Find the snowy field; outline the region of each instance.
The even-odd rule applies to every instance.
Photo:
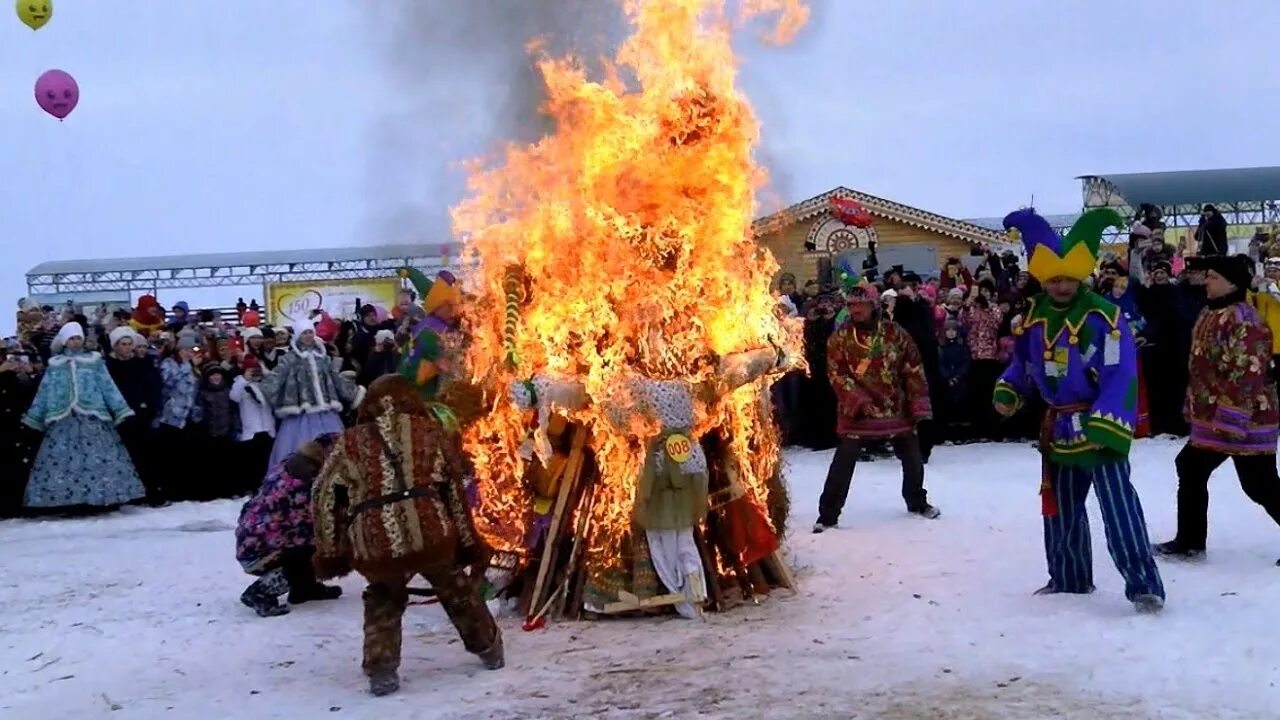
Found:
[[[899,466],[890,459],[860,466],[841,529],[819,536],[809,535],[829,453],[790,453],[789,476],[796,515],[788,545],[802,585],[802,593],[696,622],[673,620],[556,623],[537,633],[522,633],[517,618],[503,618],[508,664],[504,671],[486,672],[461,647],[437,607],[410,607],[407,617],[401,694],[380,700],[369,697],[359,666],[361,617],[359,577],[345,579],[346,596],[337,602],[303,605],[284,618],[259,619],[237,601],[248,580],[232,558],[236,502],[129,511],[101,519],[0,522],[0,718],[226,719],[369,718],[862,718],[952,720],[1056,718],[1280,718],[1280,567],[1280,531],[1240,491],[1229,463],[1213,479],[1210,557],[1201,565],[1162,564],[1170,601],[1163,616],[1137,616],[1125,599],[1094,516],[1096,595],[1034,598],[1030,593],[1045,582],[1038,500],[1038,457],[1027,444],[939,448],[926,474],[932,501],[944,511],[934,523],[907,515],[898,496]],[[1135,476],[1155,539],[1169,539],[1174,525],[1174,442],[1140,441],[1135,450]]]

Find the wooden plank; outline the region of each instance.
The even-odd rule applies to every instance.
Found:
[[[561,524],[570,491],[575,484],[581,468],[587,432],[585,426],[580,426],[575,429],[572,449],[565,476],[561,479],[559,491],[550,526],[545,539],[541,561],[531,597],[530,610],[538,608],[542,602],[543,592],[554,561],[561,532]]]
[[[603,610],[604,614],[615,614],[632,611],[657,608],[689,601],[684,593],[672,593],[641,599],[634,595],[625,591],[619,593],[619,601],[607,604]]]
[[[793,593],[798,592],[798,587],[794,575],[790,569],[783,556],[781,550],[777,550],[762,560],[766,565],[771,573],[775,575],[780,581],[785,589],[792,591]]]

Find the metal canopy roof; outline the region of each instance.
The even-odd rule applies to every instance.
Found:
[[[151,292],[159,289],[234,286],[286,281],[308,281],[330,279],[356,279],[388,277],[399,267],[412,266],[426,270],[439,268],[456,261],[461,252],[461,245],[456,243],[381,246],[282,251],[273,251],[44,262],[34,267],[26,274],[30,293],[50,293],[118,291]]]
[[[1132,208],[1145,202],[1160,206],[1189,205],[1206,203],[1255,202],[1280,200],[1280,166],[1249,168],[1104,175],[1083,175],[1078,180],[1100,180],[1111,184]]]

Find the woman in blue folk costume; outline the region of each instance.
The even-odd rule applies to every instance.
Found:
[[[84,349],[85,333],[79,323],[71,322],[62,327],[51,346],[53,353],[32,405],[23,418],[24,424],[45,434],[26,489],[25,505],[30,508],[75,508],[82,507],[111,508],[144,497],[145,490],[115,427],[134,414],[111,378],[101,355]]]
[[[1125,595],[1140,612],[1157,612],[1163,607],[1165,592],[1151,549],[1140,500],[1131,482],[1128,456],[1136,422],[1138,389],[1137,356],[1132,332],[1119,307],[1083,286],[1095,267],[1102,232],[1109,227],[1123,227],[1122,217],[1110,209],[1097,209],[1084,214],[1065,237],[1061,237],[1032,209],[1009,213],[1003,226],[1026,246],[1029,273],[1044,284],[1044,291],[1033,299],[1017,336],[1013,359],[994,390],[994,408],[1006,417],[1012,415],[1032,392],[1040,393],[1047,405],[1041,432],[1042,474],[1041,495],[1049,582],[1035,594],[1088,593],[1093,591],[1091,540],[1085,503],[1090,487],[1096,488],[1110,554],[1125,583]]]

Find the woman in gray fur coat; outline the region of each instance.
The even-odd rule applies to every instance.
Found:
[[[363,398],[364,390],[347,377],[340,375],[331,362],[322,341],[317,337],[311,324],[306,320],[294,323],[295,336],[291,344],[292,352],[284,355],[275,370],[261,382],[261,391],[280,422],[268,467],[273,468],[305,444],[327,433],[341,433],[345,430],[341,417],[343,409],[354,409]]]

